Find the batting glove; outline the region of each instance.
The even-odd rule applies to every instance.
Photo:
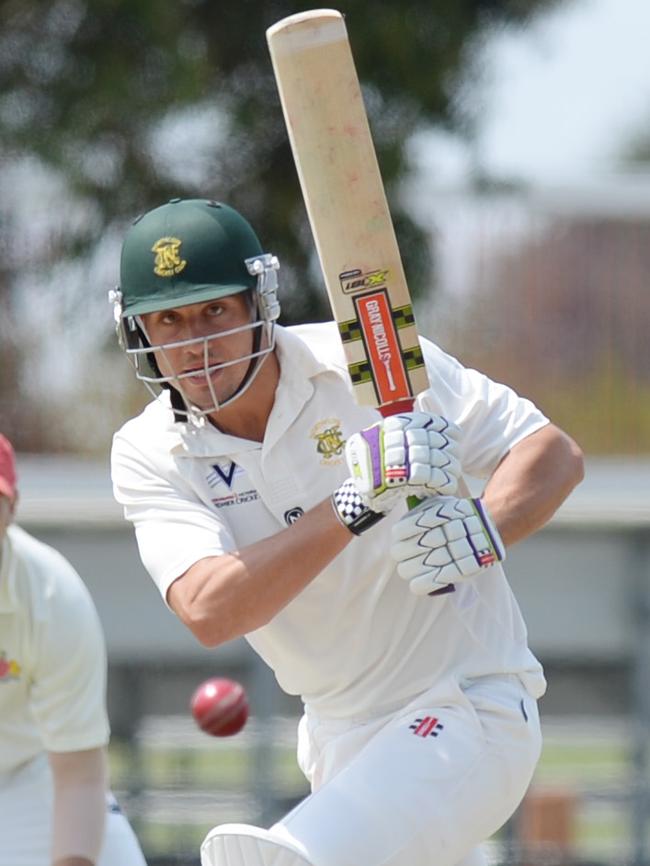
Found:
[[[356,535],[360,535],[384,517],[384,513],[372,510],[365,504],[352,479],[347,479],[341,486],[334,491],[331,497],[331,501],[334,511],[340,522]]]
[[[352,480],[366,505],[374,511],[387,512],[404,496],[423,498],[439,494],[449,495],[455,492],[460,471],[458,451],[459,428],[442,417],[422,412],[408,412],[390,416],[350,437],[346,444],[345,453]]]
[[[452,497],[437,497],[421,503],[403,517],[392,528],[391,555],[396,562],[399,576],[409,581],[409,588],[416,595],[426,595],[448,584],[474,577],[482,570],[504,560],[505,548],[497,529],[480,499],[459,499]]]

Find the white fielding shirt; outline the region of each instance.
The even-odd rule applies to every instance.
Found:
[[[105,709],[106,667],[105,647],[99,619],[89,593],[78,574],[62,555],[13,524],[8,530],[1,548],[0,577],[0,777],[13,772],[45,751],[66,752],[91,749],[106,745],[109,738],[109,725]]]
[[[208,423],[199,428],[175,420],[165,393],[115,433],[112,454],[113,491],[135,529],[141,558],[165,600],[170,584],[198,560],[236,550],[281,531],[328,496],[349,476],[342,448],[348,436],[380,419],[376,409],[356,405],[335,323],[276,328],[281,377],[263,443],[227,436]],[[437,683],[441,700],[476,678],[496,674],[518,674],[532,697],[540,697],[546,688],[541,666],[528,647],[525,624],[500,564],[438,598],[415,597],[398,575],[387,550],[390,527],[404,512],[406,506],[399,506],[362,536],[353,540],[297,597],[264,626],[245,637],[271,668],[284,691],[301,696],[309,710],[321,718],[364,718],[393,710]],[[416,407],[445,417],[462,428],[460,457],[464,475],[486,480],[512,446],[549,422],[532,403],[476,371],[466,368],[427,339],[421,342],[432,387],[418,397]]]

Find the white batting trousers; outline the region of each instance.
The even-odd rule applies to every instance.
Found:
[[[527,693],[517,676],[481,678],[462,690],[448,685],[445,694],[438,686],[391,716],[353,723],[303,717],[299,730],[299,761],[315,791],[270,830],[302,853],[313,866],[478,866],[486,861],[479,845],[495,833],[513,813],[526,792],[541,752],[541,736],[536,701]]]
[[[0,775],[0,866],[51,866],[52,826],[52,785],[47,756],[43,754],[13,773]],[[108,794],[104,844],[96,866],[146,866],[140,847],[130,825],[124,815],[117,811],[114,798]]]

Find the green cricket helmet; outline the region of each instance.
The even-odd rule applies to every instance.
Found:
[[[236,210],[220,202],[198,199],[173,199],[168,203],[156,208],[136,219],[125,237],[122,249],[119,287],[108,294],[113,307],[120,342],[135,367],[136,375],[155,394],[159,393],[151,385],[170,389],[177,415],[195,420],[214,412],[241,394],[252,382],[264,359],[274,348],[274,324],[281,313],[277,296],[278,258],[264,252],[258,237],[250,225]],[[183,393],[183,374],[163,377],[153,354],[191,343],[202,343],[206,378],[222,365],[209,366],[209,343],[229,335],[233,331],[217,333],[165,345],[154,345],[149,339],[142,317],[149,313],[212,300],[247,291],[251,299],[251,321],[236,331],[249,329],[254,333],[251,353],[237,360],[250,360],[248,371],[235,394],[226,401],[219,402],[212,388],[212,404],[204,407],[193,406]]]

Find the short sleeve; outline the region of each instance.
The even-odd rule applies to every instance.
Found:
[[[543,413],[529,400],[520,396],[508,386],[494,381],[479,371],[465,367],[458,361],[428,341],[422,341],[432,387],[417,400],[421,408],[436,412],[458,424],[462,431],[460,456],[464,472],[476,478],[486,479],[512,447],[532,433],[549,423]]]
[[[56,573],[44,600],[44,605],[35,623],[34,662],[30,706],[46,750],[57,752],[80,751],[106,745],[109,739],[109,725],[106,709],[106,652],[101,624],[89,592],[74,569],[61,557],[56,566]]]
[[[111,459],[111,468],[114,496],[124,508],[125,517],[133,523],[141,559],[165,600],[170,585],[192,565],[205,557],[221,555],[236,548],[230,528],[197,498],[181,476],[171,466],[159,466],[125,438],[118,434],[114,437]]]

